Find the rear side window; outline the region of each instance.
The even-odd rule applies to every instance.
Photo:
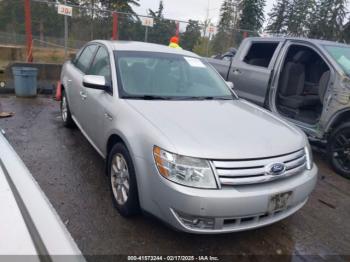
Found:
[[[76,62],[76,67],[85,73],[89,67],[90,64],[97,47],[96,45],[89,45],[84,49],[79,57]]]
[[[278,45],[278,43],[252,43],[250,49],[244,59],[244,62],[251,65],[267,68],[269,65]]]

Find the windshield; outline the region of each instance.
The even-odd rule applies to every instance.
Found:
[[[328,52],[333,58],[342,68],[345,72],[346,74],[350,76],[350,47],[338,46],[326,45],[325,48]]]
[[[147,99],[231,99],[236,98],[230,90],[224,80],[205,62],[198,58],[188,57],[180,55],[150,52],[129,51],[115,52],[117,64],[118,79],[122,98]]]

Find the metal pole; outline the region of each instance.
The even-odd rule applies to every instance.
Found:
[[[68,42],[68,24],[67,15],[64,15],[64,42],[65,56],[65,60],[67,60],[68,52],[67,54]],[[66,0],[64,2],[66,5]]]
[[[206,55],[208,58],[209,54],[209,47],[211,34],[209,30],[208,34],[209,33],[207,45]]]
[[[91,26],[90,31],[91,29],[90,36],[91,40],[95,39],[94,38],[94,23],[93,25],[94,21],[94,0],[91,0]]]
[[[33,61],[32,50],[32,42],[33,44],[32,36],[31,19],[31,15],[30,0],[25,0],[25,23],[26,35],[27,53],[27,62],[31,62],[30,63]]]
[[[176,36],[179,37],[179,29],[180,25],[179,22],[176,22]]]
[[[146,26],[145,33],[145,42],[148,42],[148,26]]]
[[[112,39],[114,40],[118,40],[118,14],[115,12],[113,12],[113,22],[112,35]]]

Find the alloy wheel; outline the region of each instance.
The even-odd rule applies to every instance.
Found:
[[[125,158],[120,154],[116,154],[113,158],[111,168],[111,182],[113,194],[115,199],[119,205],[123,205],[127,202],[129,194],[129,183],[130,177],[128,167]]]
[[[63,121],[65,122],[67,121],[68,113],[67,101],[66,96],[63,96],[62,98],[61,109],[61,113]]]
[[[350,130],[345,130],[344,132],[340,132],[334,139],[334,142],[332,146],[332,153],[335,163],[345,171],[348,172],[350,171]]]

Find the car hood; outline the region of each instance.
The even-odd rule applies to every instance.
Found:
[[[270,113],[242,100],[178,101],[160,101],[128,100],[128,104],[132,107],[140,114],[154,125],[163,135],[167,137],[173,148],[164,148],[176,153],[188,156],[210,159],[244,159],[268,157],[281,155],[299,150],[305,146],[305,136],[296,128],[279,119]]]

